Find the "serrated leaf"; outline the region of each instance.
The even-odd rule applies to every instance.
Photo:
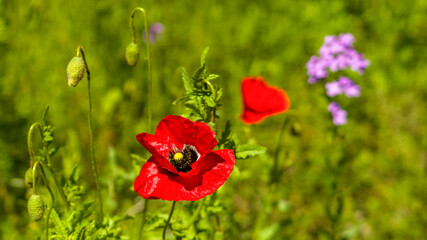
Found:
[[[61,147],[58,146],[56,147],[55,147],[51,149],[50,148],[49,155],[49,156],[53,156],[59,149]]]
[[[206,61],[206,57],[209,50],[209,47],[206,47],[203,52],[201,56],[201,66],[204,66]]]
[[[209,107],[215,107],[216,105],[215,101],[213,100],[211,96],[204,96],[204,99],[206,103]]]
[[[185,90],[188,92],[192,92],[193,90],[193,88],[188,75],[185,69],[183,67],[182,72],[182,78],[184,85]]]
[[[224,144],[228,138],[231,132],[231,124],[229,120],[226,123],[226,124],[223,131],[222,130],[221,136],[219,140],[219,144]]]
[[[230,136],[232,137],[230,138],[232,142],[233,142],[235,146],[239,147],[240,143],[240,142],[236,133],[234,133]]]
[[[197,85],[203,80],[203,76],[205,71],[205,65],[203,65],[195,72],[194,73],[192,77],[194,87],[197,88]]]
[[[220,76],[216,74],[209,74],[207,78],[205,79],[209,81],[209,80],[213,80],[219,78]]]
[[[216,93],[216,99],[215,100],[216,102],[219,101],[219,100],[222,96],[223,92],[222,88],[219,88]]]
[[[43,113],[42,117],[42,121],[43,125],[47,125],[47,116],[49,109],[49,105],[47,105]]]
[[[266,147],[261,146],[253,144],[245,144],[237,147],[235,154],[236,158],[239,159],[246,159],[246,158],[260,154],[262,154],[266,152]]]
[[[53,137],[49,135],[50,136],[45,136],[43,139],[44,142],[49,142],[53,141]]]
[[[150,218],[149,218],[145,226],[144,230],[146,231],[150,231],[160,227],[164,226],[164,225],[166,221],[167,215],[165,214],[158,214],[154,216]]]

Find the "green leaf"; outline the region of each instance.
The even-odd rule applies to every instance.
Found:
[[[206,47],[203,52],[201,56],[201,66],[203,67],[205,65],[206,59],[207,54],[209,50],[209,47]]]
[[[193,91],[193,88],[187,73],[185,69],[183,67],[182,72],[182,78],[184,85],[185,90],[190,93],[191,92]]]
[[[222,88],[220,88],[217,90],[217,94],[215,95],[217,95],[215,100],[216,102],[219,101],[222,96],[223,92]]]
[[[53,141],[53,137],[49,135],[50,136],[45,136],[43,139],[44,142],[49,142]]]
[[[217,131],[217,127],[216,123],[210,122],[208,123],[209,127],[213,130],[212,131],[216,132]]]
[[[164,214],[157,214],[148,219],[144,229],[146,231],[151,231],[157,228],[163,227],[165,223],[168,215]]]
[[[184,95],[184,96],[178,99],[171,103],[174,105],[178,104],[178,103],[183,101],[186,100],[188,101],[188,98],[189,100],[191,95]]]
[[[275,223],[266,227],[257,233],[256,239],[262,240],[275,239],[275,235],[276,235],[280,228],[280,225],[277,223]]]
[[[42,117],[42,121],[43,125],[47,125],[47,116],[49,109],[49,105],[47,105],[43,113]]]
[[[50,148],[49,155],[49,156],[53,156],[59,149],[61,147],[58,146],[56,147],[55,147],[51,149]]]
[[[231,132],[231,124],[229,120],[226,123],[226,124],[223,131],[222,130],[221,136],[219,140],[219,144],[224,144],[228,138]]]
[[[220,76],[216,74],[209,74],[207,78],[205,79],[209,81],[209,80],[213,80],[219,78]]]
[[[192,76],[193,84],[196,89],[198,84],[199,83],[203,80],[203,76],[205,71],[205,65],[202,65]]]
[[[246,158],[260,154],[262,154],[266,152],[266,147],[261,146],[253,144],[245,144],[237,147],[235,154],[236,158],[239,159],[246,159]]]
[[[206,103],[209,107],[215,107],[216,105],[215,101],[213,100],[211,96],[204,96],[204,99]]]

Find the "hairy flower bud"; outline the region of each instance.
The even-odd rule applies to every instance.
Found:
[[[71,86],[76,87],[79,82],[84,76],[86,70],[86,66],[84,60],[80,57],[73,57],[69,63],[67,67],[68,85]]]
[[[131,67],[135,66],[139,58],[139,49],[137,44],[133,42],[131,42],[126,48],[126,54],[125,52],[127,62]]]
[[[28,209],[29,215],[32,220],[37,221],[41,220],[44,214],[44,202],[41,196],[36,194],[37,195],[32,195],[28,201]]]
[[[25,172],[25,179],[26,185],[29,189],[30,188],[33,186],[33,170],[34,169],[30,168]],[[36,183],[38,179],[38,175],[36,171],[35,179]]]

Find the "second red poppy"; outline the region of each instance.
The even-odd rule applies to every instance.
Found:
[[[243,108],[242,120],[247,124],[252,124],[261,122],[266,117],[285,112],[289,109],[290,105],[289,99],[285,91],[276,87],[269,86],[261,77],[248,77],[242,79],[242,91],[244,110]]]

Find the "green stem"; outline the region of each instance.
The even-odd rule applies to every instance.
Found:
[[[199,202],[198,206],[191,219],[189,223],[186,227],[187,228],[188,228],[195,223],[198,218],[199,215],[206,201],[206,197],[202,199],[203,200]]]
[[[93,133],[92,114],[92,101],[90,85],[90,73],[89,68],[86,61],[84,51],[82,46],[78,46],[77,51],[77,55],[78,57],[80,53],[81,54],[84,61],[86,67],[87,79],[88,85],[87,83],[89,106],[88,117],[89,133],[90,137],[91,159],[94,173],[95,177],[98,195],[100,214],[98,221],[98,223],[102,223],[103,217],[103,205],[101,192],[100,188],[99,179],[97,168],[97,164],[95,159],[94,140]]]
[[[34,151],[33,142],[33,132],[36,126],[38,127],[39,131],[41,131],[41,127],[40,123],[36,122],[30,126],[29,132],[28,130],[27,141],[28,150],[30,157],[30,167],[34,167],[33,166],[36,156]],[[41,132],[41,136],[43,137],[43,135]]]
[[[46,168],[52,176],[54,180],[54,183],[55,187],[60,194],[61,198],[65,205],[67,210],[69,210],[70,207],[64,192],[62,188],[60,187],[58,182],[56,178],[56,175],[50,166],[46,165],[45,166]]]
[[[40,167],[40,171],[41,169],[43,179],[51,197],[52,201],[51,205],[48,211],[46,218],[46,240],[48,240],[49,228],[49,223],[50,215],[54,205],[55,201],[54,195],[47,181],[45,173],[43,169],[43,165],[41,162]]]
[[[165,240],[166,232],[166,230],[168,226],[174,211],[175,206],[176,202],[177,201],[173,201],[173,202],[169,216],[163,230],[162,236],[162,240]]]
[[[144,16],[144,24],[146,39],[147,51],[148,73],[148,99],[147,103],[148,109],[148,132],[151,132],[152,110],[151,104],[152,100],[152,77],[151,60],[150,51],[151,53],[149,34],[146,13],[144,9],[140,7],[137,7],[132,10],[129,21],[130,29],[132,36],[132,42],[136,43],[136,35],[135,28],[133,23],[134,15],[137,11],[141,11]]]
[[[287,116],[285,116],[284,120],[281,125],[278,138],[277,145],[274,152],[274,158],[273,165],[271,171],[271,177],[270,181],[271,183],[276,182],[279,178],[281,176],[277,176],[281,173],[280,172],[278,168],[279,155],[282,137],[285,129],[289,121]]]
[[[37,194],[38,193],[37,189],[36,178],[36,172],[37,172],[36,168],[39,163],[38,161],[36,162],[35,163],[33,167],[33,190],[34,194]]]
[[[51,205],[48,211],[46,218],[46,240],[48,240],[49,228],[49,220],[52,209],[54,205],[55,201],[54,195],[51,189],[47,180],[45,172],[43,169],[43,163],[38,161],[34,164],[33,171],[33,179],[34,181],[35,172],[37,171],[37,167],[40,166],[39,168],[41,171],[41,175],[45,184],[46,188],[47,188],[52,200]],[[34,187],[35,191],[34,189],[35,194],[37,194],[36,188]],[[33,186],[38,185],[34,182]]]
[[[140,226],[139,230],[138,239],[141,240],[143,229],[145,225],[146,214],[149,201],[148,199],[144,199],[144,208],[142,212],[141,228]]]

